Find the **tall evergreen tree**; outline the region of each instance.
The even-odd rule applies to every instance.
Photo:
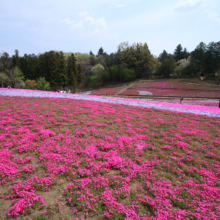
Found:
[[[202,41],[196,48],[192,53],[191,51],[191,63],[190,65],[192,69],[192,74],[195,75],[202,75],[206,73],[207,71],[206,56],[207,46]]]
[[[175,68],[176,68],[177,65],[174,58],[170,53],[163,61],[161,65],[158,69],[157,74],[164,77],[168,78],[170,75],[171,74],[173,73]]]
[[[93,66],[96,64],[95,60],[95,56],[91,50],[89,54],[90,55],[89,59],[90,61],[90,65]]]
[[[183,50],[182,52],[183,49],[181,44],[177,45],[177,46],[174,52],[174,57],[176,61],[178,61],[184,58],[183,57],[182,55],[184,54],[182,54]]]
[[[220,67],[220,41],[218,42],[210,42],[207,47],[206,54],[206,61],[208,72],[214,74],[214,73],[219,71]]]
[[[168,55],[167,51],[165,50],[163,50],[163,51],[159,56],[158,58],[160,62],[163,62],[164,60]]]
[[[103,55],[104,51],[102,47],[98,50],[98,52],[97,56],[102,55]]]
[[[49,76],[49,81],[51,85],[57,87],[55,86],[59,85],[59,79],[60,79],[58,67],[58,61],[59,57],[57,55],[55,51],[49,51],[48,54],[47,58],[48,64],[47,63],[48,67],[48,71],[47,73]]]
[[[185,47],[182,53],[182,59],[184,59],[188,58],[190,53],[188,52],[186,48]]]
[[[77,78],[77,83],[81,83],[83,78],[82,75],[82,69],[80,64],[77,64],[78,77]]]
[[[19,62],[20,69],[21,69],[24,75],[26,80],[28,79],[33,80],[40,77],[39,72],[39,58],[34,54],[28,54],[30,55],[24,54],[24,56],[22,57],[20,57]]]
[[[139,56],[136,57],[138,57],[137,61],[137,65],[135,69],[136,70],[136,74],[137,78],[144,77],[142,76],[146,75],[146,73],[150,71],[150,59],[151,55],[147,44],[146,43],[143,45],[138,45],[137,49],[137,53],[139,53]]]
[[[72,52],[71,56],[68,57],[67,61],[67,65],[66,70],[68,81],[69,84],[73,85],[73,93],[75,93],[77,84],[77,80],[78,72],[76,63],[76,59],[73,53]]]
[[[16,54],[12,56],[12,61],[14,68],[16,66],[20,68],[20,61],[19,56],[19,52],[16,48],[15,53]]]
[[[65,87],[67,84],[66,66],[66,61],[64,55],[65,54],[61,51],[62,52],[57,53],[59,52],[56,53],[57,61],[57,69],[58,73],[56,74],[57,76],[57,84],[63,86],[61,87]]]
[[[6,71],[6,70],[11,68],[12,66],[12,60],[7,52],[4,52],[0,58],[0,70],[2,71]]]

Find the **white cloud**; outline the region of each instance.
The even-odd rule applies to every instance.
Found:
[[[90,16],[86,16],[84,19],[84,20],[92,25],[94,25],[98,27],[107,28],[107,25],[105,21],[104,17],[102,17],[98,19],[94,19],[94,18]]]
[[[90,14],[86,11],[82,12],[80,12],[77,14],[81,17],[83,17],[88,15]]]
[[[91,23],[89,24],[94,24],[95,20],[94,18],[90,16],[88,16],[84,17],[84,19],[85,21]]]
[[[175,9],[181,10],[184,9],[192,9],[200,5],[203,1],[201,0],[188,0],[180,2],[175,6]]]
[[[191,11],[197,8],[200,8],[200,12],[208,19],[215,22],[220,23],[220,18],[218,6],[217,0],[187,0],[185,1],[179,2],[175,7],[176,10],[181,11],[187,11],[185,12]]]
[[[64,23],[71,24],[75,22],[73,19],[72,21],[68,18],[66,18],[62,20],[61,19],[60,23]]]
[[[126,4],[120,4],[116,6],[119,8],[121,8],[126,6]]]
[[[83,23],[81,22],[77,22],[79,23],[76,23],[73,25],[71,27],[72,30],[79,29],[83,29]]]
[[[94,17],[90,16],[88,12],[85,11],[83,12],[78,13],[79,17],[83,17],[82,18],[75,21],[68,18],[66,18],[60,21],[61,23],[65,23],[69,25],[72,30],[81,29],[81,30],[83,29],[85,30],[89,28],[90,26],[93,29],[94,33],[99,33],[103,28],[107,28],[107,25],[105,21],[105,18],[103,17],[96,19]]]
[[[104,17],[102,17],[100,18],[95,21],[96,25],[98,25],[100,27],[107,28],[107,25],[105,21]]]

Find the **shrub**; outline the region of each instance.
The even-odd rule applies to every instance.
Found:
[[[39,77],[37,80],[36,84],[36,88],[39,90],[50,90],[50,83],[46,81],[44,77]]]
[[[26,89],[35,89],[36,87],[36,81],[35,80],[31,80],[27,79],[25,82],[26,85],[25,86]]]

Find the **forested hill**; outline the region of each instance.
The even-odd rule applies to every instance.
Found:
[[[155,76],[165,77],[176,76],[181,76],[216,75],[220,74],[220,42],[212,42],[208,44],[200,43],[190,54],[185,47],[184,49],[180,43],[171,55],[164,50],[158,57],[152,55],[147,44],[137,43],[130,45],[126,42],[121,43],[115,53],[107,54],[101,46],[96,55],[91,51],[88,53],[65,53],[61,51],[49,51],[42,54],[25,54],[21,57],[18,50],[15,50],[15,54],[10,57],[8,53],[4,52],[0,57],[0,78],[1,86],[4,87],[9,84],[13,87],[19,87],[35,89],[48,89],[56,90],[62,87],[71,87],[74,92],[78,85],[89,88],[93,88],[107,83],[118,82],[124,82],[141,78],[147,78]]]

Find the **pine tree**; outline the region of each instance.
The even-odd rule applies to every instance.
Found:
[[[19,59],[20,61],[19,56],[19,52],[16,48],[15,53],[16,54],[12,56],[12,60],[13,66],[14,68],[16,66],[20,68],[20,64]]]
[[[72,52],[71,56],[68,57],[67,62],[66,73],[68,81],[68,83],[73,85],[73,93],[75,93],[76,89],[77,81],[78,69],[77,71],[76,59],[73,53]]]
[[[82,77],[83,79],[82,74],[82,69],[80,64],[77,64],[77,72],[78,70],[77,79],[77,83],[83,82],[82,81]]]
[[[56,87],[59,83],[59,75],[58,64],[57,66],[58,62],[58,56],[57,56],[55,51],[49,51],[47,58],[48,63],[47,66],[48,64],[48,69],[49,81],[51,85]]]
[[[91,50],[89,54],[90,55],[89,59],[90,61],[90,65],[93,66],[96,64],[95,61],[95,56]]]
[[[101,47],[98,52],[97,56],[102,55],[103,55],[104,51],[102,47]]]
[[[159,56],[158,58],[160,62],[162,62],[167,58],[168,54],[166,50],[163,50],[163,51]]]
[[[57,72],[58,70],[57,77],[58,77],[57,80],[57,84],[63,86],[61,87],[65,87],[67,83],[66,67],[66,61],[64,55],[64,53],[62,52],[57,53],[59,52],[56,53],[57,57]]]

